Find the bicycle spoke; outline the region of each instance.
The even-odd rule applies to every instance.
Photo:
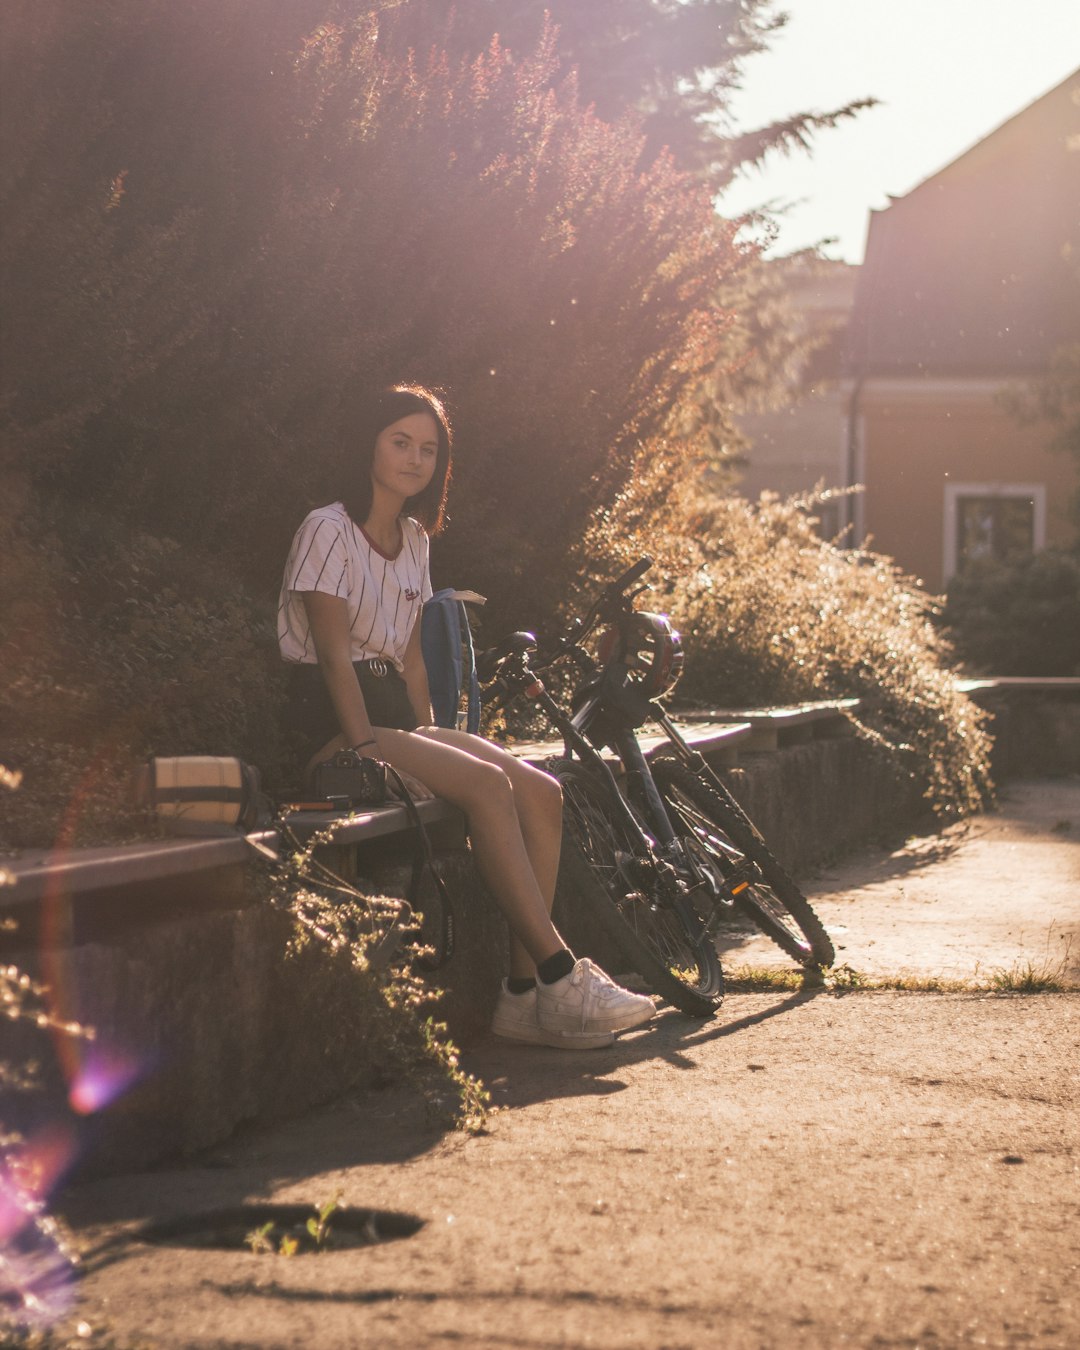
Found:
[[[600,885],[603,900],[597,916],[626,957],[656,991],[684,1010],[700,1016],[714,1010],[722,990],[722,977],[714,944],[689,898],[664,894],[652,860],[638,856],[641,844],[615,816],[606,787],[572,762],[561,762],[553,768],[564,789],[567,832]]]

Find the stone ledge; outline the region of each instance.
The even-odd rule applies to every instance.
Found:
[[[751,752],[772,751],[817,739],[854,735],[854,729],[847,715],[860,709],[863,700],[850,698],[838,700],[813,702],[795,706],[745,710],[715,710],[703,713],[681,714],[682,719],[692,724],[702,719],[710,721],[736,721],[749,728],[749,733],[740,748]]]
[[[958,681],[958,687],[990,715],[990,730],[994,742],[991,765],[995,780],[1000,781],[1013,777],[1057,776],[1080,772],[1080,677],[1004,677]]]
[[[0,891],[0,911],[39,929],[34,913],[47,903],[52,911],[43,938],[61,946],[92,932],[91,910],[97,896],[114,896],[122,890],[134,894],[138,888],[168,886],[202,874],[209,887],[231,889],[229,875],[256,856],[247,838],[234,830],[221,830],[210,835],[151,840],[108,848],[30,851],[2,865],[13,881]],[[301,839],[334,825],[333,850],[349,849],[392,836],[408,836],[412,828],[404,807],[391,805],[353,814],[344,820],[333,812],[305,812],[292,814],[288,823]],[[696,726],[687,737],[696,748],[719,764],[731,764],[737,761],[737,747],[751,737],[748,723]],[[416,803],[420,818],[442,843],[462,840],[464,823],[460,811],[438,799]],[[559,752],[560,742],[521,743],[510,747],[517,755],[540,762]],[[258,846],[275,848],[277,832],[267,829],[248,836]],[[643,746],[650,755],[668,743],[662,737],[643,737]]]
[[[992,694],[1027,693],[1048,694],[1069,699],[1080,698],[1080,677],[990,677],[958,679],[956,683],[957,689],[974,697]]]
[[[28,851],[2,865],[14,880],[2,897],[4,909],[38,901],[59,890],[75,894],[149,882],[244,863],[253,855],[246,838],[233,829],[217,834],[195,834],[103,848]],[[337,829],[337,843],[354,843],[362,839],[372,839],[411,828],[404,807],[390,805],[370,811],[356,813]],[[302,836],[337,823],[341,818],[330,812],[302,812],[291,817],[290,823]],[[459,813],[442,801],[418,802],[419,815],[426,825],[457,817]],[[278,842],[275,830],[255,831],[249,838],[267,848]]]

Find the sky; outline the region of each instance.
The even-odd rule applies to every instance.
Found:
[[[725,216],[768,203],[791,203],[770,253],[781,254],[834,237],[825,255],[855,263],[862,261],[869,211],[887,206],[889,196],[903,196],[1080,67],[1080,0],[782,0],[776,7],[790,18],[769,49],[746,64],[742,88],[732,104],[736,128],[744,131],[800,111],[829,111],[857,98],[875,95],[882,104],[816,136],[812,155],[772,156],[761,170],[751,171],[724,193],[719,206]]]

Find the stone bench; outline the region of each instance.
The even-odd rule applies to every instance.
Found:
[[[773,751],[818,739],[853,735],[854,730],[847,714],[856,712],[862,703],[857,697],[839,700],[811,702],[793,706],[745,710],[711,710],[707,712],[682,715],[682,719],[694,728],[700,719],[709,722],[735,722],[748,729],[739,743],[739,749],[746,753]]]
[[[257,855],[248,839],[235,831],[150,840],[110,847],[29,851],[1,865],[9,883],[0,890],[0,913],[16,920],[15,934],[0,934],[0,951],[44,945],[61,946],[95,939],[101,927],[112,928],[127,914],[133,923],[176,913],[182,895],[187,894],[196,908],[213,908],[241,900],[243,867]],[[289,817],[289,824],[301,841],[333,825],[336,862],[341,869],[354,875],[356,866],[345,861],[341,853],[407,834],[411,827],[405,808],[392,804],[342,817],[332,812],[302,812]],[[714,721],[687,730],[691,744],[718,765],[734,764],[739,746],[750,741],[749,723],[721,724]],[[417,803],[419,814],[436,846],[461,844],[465,830],[461,812],[439,799]],[[558,742],[520,743],[508,748],[530,761],[542,762],[560,750]],[[273,850],[278,841],[275,830],[263,830],[249,836],[253,843]],[[645,736],[642,742],[647,754],[654,754],[668,743],[664,738]],[[201,882],[196,890],[189,885],[196,876]]]

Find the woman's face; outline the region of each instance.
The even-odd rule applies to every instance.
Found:
[[[384,428],[376,438],[372,466],[372,484],[403,500],[420,492],[430,483],[436,467],[438,452],[438,428],[434,416],[424,411],[408,415]]]

